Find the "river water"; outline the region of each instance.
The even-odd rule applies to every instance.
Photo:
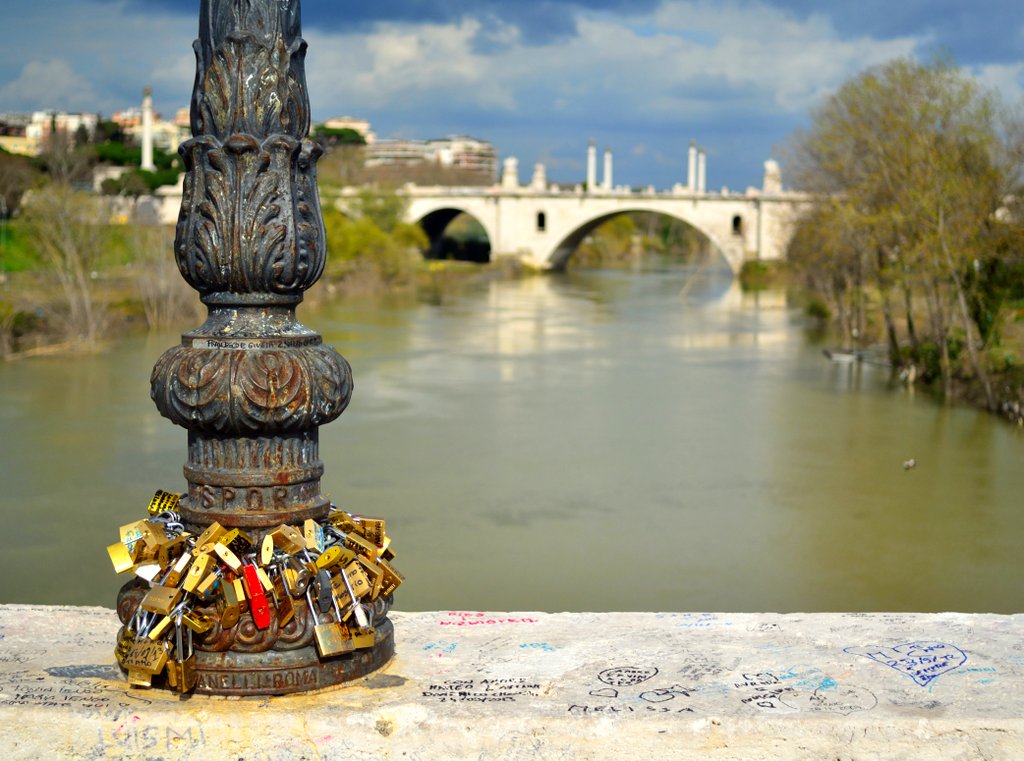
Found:
[[[299,314],[351,361],[357,390],[348,412],[321,432],[325,492],[349,511],[388,518],[399,567],[409,579],[396,598],[399,609],[823,611],[827,610],[1020,611],[1024,561],[1024,431],[971,409],[946,407],[891,384],[886,369],[828,362],[779,293],[743,295],[727,275],[679,266],[641,271],[592,271],[517,280],[480,281],[433,303],[388,300],[336,302]],[[83,358],[34,359],[0,365],[0,512],[6,525],[0,539],[0,601],[113,605],[118,584],[103,548],[117,539],[117,526],[142,517],[154,489],[184,489],[185,432],[161,418],[148,398],[148,376],[155,359],[178,338],[166,333],[126,341],[107,353]]]

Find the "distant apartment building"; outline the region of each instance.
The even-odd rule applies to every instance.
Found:
[[[31,121],[31,115],[19,113],[2,113],[0,117],[0,148],[10,153],[27,156],[34,156],[40,152],[39,139],[29,139],[26,134],[27,128]]]
[[[58,112],[54,111],[38,111],[30,114],[0,114],[0,146],[9,152],[29,156],[40,155],[51,135],[60,134],[73,138],[83,128],[90,139],[94,136],[99,120],[98,114]]]
[[[347,116],[333,117],[318,125],[330,129],[351,129],[360,135],[368,146],[376,143],[376,134],[372,131],[370,122],[366,120]]]
[[[491,143],[473,137],[457,135],[441,139],[423,140],[391,139],[378,141],[367,149],[366,166],[410,166],[427,163],[470,173],[492,181],[497,177],[497,154]]]

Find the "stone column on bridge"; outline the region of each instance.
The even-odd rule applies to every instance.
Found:
[[[530,189],[537,191],[543,191],[547,190],[546,171],[546,166],[542,163],[535,163],[533,174],[531,181]]]
[[[594,191],[597,186],[597,153],[595,141],[591,140],[588,144],[587,157],[587,170],[586,189],[588,193]]]
[[[613,189],[613,157],[611,147],[606,147],[604,154],[602,189],[609,192]]]
[[[155,166],[153,158],[153,119],[152,92],[151,88],[146,87],[143,93],[142,116],[142,146],[141,169],[148,171],[155,171]]]
[[[702,147],[698,152],[697,159],[697,192],[702,194],[706,192],[706,155],[705,151]]]
[[[695,141],[691,139],[689,146],[688,155],[687,178],[687,187],[691,192],[696,191],[696,176],[697,154],[697,149]]]
[[[513,190],[519,188],[518,169],[518,159],[510,156],[504,159],[503,167],[502,180],[501,184],[503,189],[508,189]]]
[[[768,159],[764,164],[764,171],[762,192],[767,195],[772,195],[782,193],[782,182],[781,171],[778,163],[773,159]]]

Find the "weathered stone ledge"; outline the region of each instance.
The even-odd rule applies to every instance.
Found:
[[[457,612],[393,613],[399,654],[384,670],[361,682],[313,694],[266,699],[181,698],[168,693],[127,688],[113,662],[112,648],[118,624],[114,611],[97,608],[0,606],[0,743],[6,760],[40,758],[327,759],[428,759],[707,758],[711,759],[1024,758],[1024,616],[945,614],[477,613]]]

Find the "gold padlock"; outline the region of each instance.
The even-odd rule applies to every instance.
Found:
[[[316,570],[325,569],[329,570],[336,566],[346,566],[357,558],[356,553],[348,549],[336,545],[329,548],[315,560]]]
[[[267,566],[272,562],[274,549],[274,539],[270,534],[266,534],[261,543],[259,558],[261,566]]]
[[[279,577],[275,581],[273,587],[273,593],[275,601],[276,616],[278,622],[279,628],[283,628],[294,616],[295,612],[293,602],[284,585],[283,579]]]
[[[234,585],[230,583],[223,583],[221,589],[221,595],[218,600],[217,605],[220,616],[221,625],[223,629],[230,629],[238,622],[241,612],[240,604],[236,594]]]
[[[391,566],[387,561],[382,559],[377,562],[383,573],[381,595],[386,597],[392,594],[399,585],[404,582],[405,577]]]
[[[303,528],[303,536],[308,549],[312,550],[318,553],[323,553],[325,542],[324,530],[314,519],[306,519]]]
[[[299,552],[307,547],[303,534],[293,527],[283,524],[270,533],[274,545],[288,554],[291,555]]]
[[[367,575],[363,569],[363,565],[358,562],[352,562],[342,570],[347,575],[351,590],[357,599],[361,599],[370,594],[372,590],[372,586],[368,579]]]
[[[140,520],[121,526],[119,530],[121,541],[128,547],[129,551],[134,551],[136,546],[143,538],[142,525],[146,521]]]
[[[369,596],[373,601],[379,596],[382,588],[384,572],[382,568],[375,562],[362,556],[358,556],[358,561],[361,565],[363,570],[370,581],[371,590]]]
[[[147,611],[164,615],[168,615],[178,602],[184,592],[180,588],[158,585],[149,589],[141,603],[141,607]]]
[[[184,537],[178,536],[158,545],[157,552],[157,561],[162,568],[166,568],[174,557],[185,551],[187,547],[186,541]]]
[[[169,628],[173,620],[171,616],[165,616],[152,627],[147,635],[148,639],[155,642],[167,634]]]
[[[375,631],[372,627],[353,634],[353,645],[358,649],[374,647],[375,641]]]
[[[219,542],[214,545],[214,550],[218,557],[235,572],[239,572],[242,564],[239,558],[224,544]]]
[[[253,538],[239,528],[233,528],[225,533],[218,541],[229,548],[237,555],[248,553],[254,546]]]
[[[194,555],[193,560],[182,586],[185,591],[190,592],[194,592],[199,584],[208,574],[216,562],[209,554],[197,551]]]
[[[183,623],[194,632],[201,634],[209,631],[212,627],[215,621],[213,617],[202,614],[194,610],[183,614],[182,619]]]
[[[197,682],[196,656],[192,644],[192,634],[190,628],[188,632],[188,648],[184,646],[181,622],[179,621],[176,627],[175,646],[174,658],[168,661],[166,666],[167,672],[167,681],[170,688],[182,693],[190,692],[195,686]]]
[[[135,561],[136,553],[132,551],[122,542],[115,542],[107,547],[107,551],[116,573],[120,574],[133,569],[135,565]]]
[[[364,555],[368,557],[377,557],[377,546],[373,543],[358,534],[350,533],[345,536],[344,546],[356,553]]]
[[[215,542],[228,531],[215,520],[196,538],[195,545],[198,549],[207,544]]]
[[[335,528],[341,532],[346,534],[358,531],[358,528],[351,515],[342,511],[338,511],[330,513],[327,519]]]
[[[116,660],[121,667],[125,669],[125,661],[130,651],[136,640],[137,634],[136,630],[130,626],[122,626],[114,652]]]
[[[383,544],[385,537],[385,522],[383,519],[360,516],[358,519],[357,528],[358,532],[369,541],[378,546]]]
[[[222,578],[219,569],[215,567],[203,580],[199,582],[194,591],[195,595],[205,600],[209,597],[218,581]]]
[[[350,636],[348,636],[349,629],[339,622],[321,623],[316,608],[312,600],[310,591],[307,589],[306,597],[308,610],[314,621],[314,641],[320,658],[330,657],[352,652],[356,648]]]
[[[147,508],[149,515],[156,516],[165,511],[175,511],[179,506],[181,495],[163,491],[157,489]]]
[[[249,599],[246,593],[244,582],[240,577],[230,582],[233,586],[235,595],[240,607],[242,614],[246,613],[249,609]]]
[[[186,551],[177,559],[169,571],[163,582],[164,586],[178,586],[186,572],[192,560],[192,554]]]
[[[130,672],[135,671],[144,672],[150,676],[154,676],[162,672],[167,662],[169,654],[168,650],[169,646],[164,642],[152,642],[144,639],[134,641],[125,658],[123,666]]]
[[[153,675],[140,669],[132,668],[127,669],[129,685],[137,687],[144,687],[148,688],[152,686],[152,679]]]

